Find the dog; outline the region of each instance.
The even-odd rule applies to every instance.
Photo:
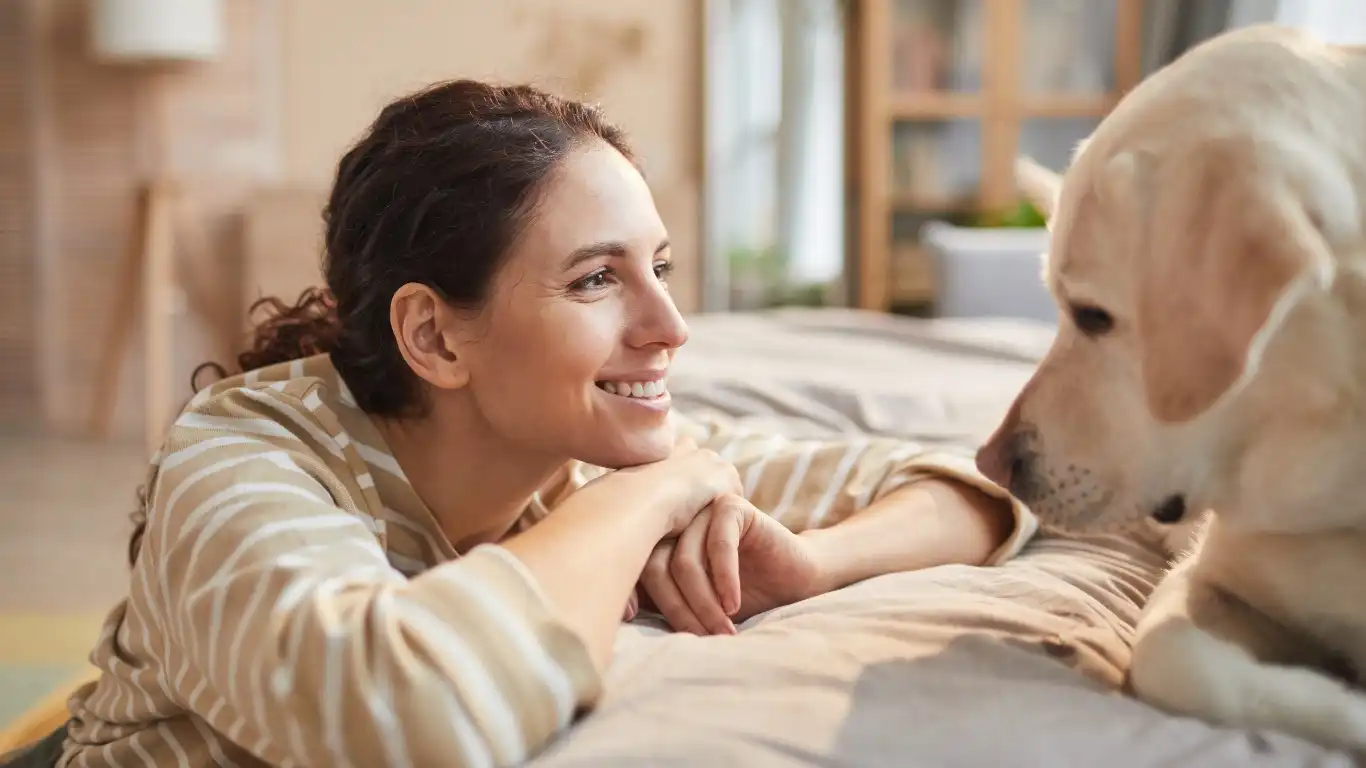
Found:
[[[1177,526],[1172,546],[1182,551],[1154,592],[1137,627],[1127,686],[1138,698],[1167,711],[1230,727],[1277,730],[1358,754],[1366,752],[1366,696],[1356,686],[1366,672],[1366,206],[1366,51],[1325,45],[1293,30],[1260,25],[1228,32],[1199,44],[1131,89],[1076,150],[1061,177],[1025,161],[1017,171],[1021,189],[1046,217],[1051,236],[1043,273],[1063,315],[1053,344],[975,459],[981,472],[1029,505],[1046,529],[1086,533],[1137,531],[1146,525]]]

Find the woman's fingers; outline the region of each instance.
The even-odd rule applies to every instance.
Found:
[[[633,589],[628,599],[626,607],[623,616],[623,621],[628,622],[634,619],[639,612],[639,599],[637,591]]]
[[[726,497],[713,504],[712,520],[707,533],[706,557],[714,590],[727,617],[733,616],[740,608],[741,598],[741,586],[738,555],[739,544],[745,527],[746,501],[735,497]]]
[[[681,591],[693,614],[711,634],[734,634],[735,629],[708,574],[706,549],[709,529],[716,521],[713,509],[707,509],[698,515],[677,541],[670,563],[670,570],[674,581]]]
[[[670,565],[675,545],[673,540],[659,543],[649,557],[641,578],[641,583],[654,606],[675,631],[687,632],[699,635],[707,634],[706,629],[694,614],[676,584],[670,571]]]

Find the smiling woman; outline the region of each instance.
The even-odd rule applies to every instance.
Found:
[[[200,391],[177,419],[149,471],[126,599],[111,614],[92,656],[102,675],[73,696],[62,763],[95,767],[173,764],[504,765],[520,763],[597,701],[621,616],[652,605],[679,630],[730,633],[738,619],[874,575],[943,563],[997,563],[1015,554],[1034,528],[1027,511],[973,470],[970,457],[933,454],[894,440],[797,442],[705,423],[672,412],[666,377],[688,329],[668,293],[669,239],[625,139],[596,109],[530,89],[455,80],[390,104],[340,164],[326,212],[326,291],[311,292],[261,325],[236,374]]]

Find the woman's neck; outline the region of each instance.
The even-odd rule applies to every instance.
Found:
[[[567,459],[533,453],[498,436],[471,404],[443,401],[420,419],[374,420],[412,486],[455,549],[463,553],[480,544],[498,541],[506,535],[525,509],[532,495],[562,467]]]

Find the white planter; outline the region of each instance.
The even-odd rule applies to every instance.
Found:
[[[1048,232],[1042,228],[965,228],[934,220],[921,227],[920,238],[929,255],[935,278],[935,315],[943,317],[1013,317],[1056,323],[1058,315],[1055,304],[1042,279],[1042,255],[1048,246]]]

